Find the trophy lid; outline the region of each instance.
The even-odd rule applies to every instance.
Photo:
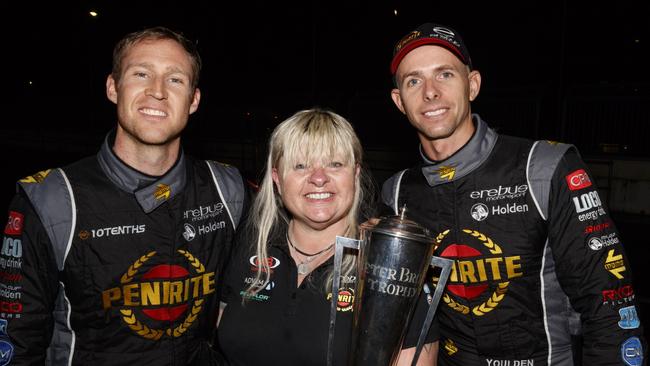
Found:
[[[434,239],[430,233],[430,231],[416,222],[411,220],[406,217],[406,206],[403,206],[400,211],[400,215],[383,216],[377,221],[360,225],[362,229],[367,231],[376,232],[422,242],[434,243]]]

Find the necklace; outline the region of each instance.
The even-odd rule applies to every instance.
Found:
[[[310,271],[309,264],[315,259],[322,254],[330,250],[334,246],[335,242],[333,242],[325,248],[317,252],[312,254],[304,252],[299,249],[292,243],[290,239],[287,231],[286,235],[286,239],[291,248],[293,248],[296,252],[301,254],[302,256],[306,257],[304,261],[301,261],[298,265],[298,273],[301,275],[307,275]]]

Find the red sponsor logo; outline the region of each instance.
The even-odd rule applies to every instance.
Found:
[[[590,225],[586,227],[585,228],[584,232],[585,234],[589,234],[599,232],[610,227],[611,227],[611,223],[612,222],[609,221],[595,225]]]
[[[17,282],[21,280],[23,276],[19,273],[9,273],[4,271],[0,271],[0,281],[7,282]]]
[[[587,173],[582,169],[578,169],[565,177],[568,185],[569,189],[573,191],[582,189],[588,187],[592,185],[591,181]]]
[[[452,293],[466,299],[472,299],[483,293],[488,287],[488,283],[482,283],[474,285],[470,284],[454,284],[452,279],[446,288]],[[457,259],[455,258],[469,259],[473,257],[481,258],[482,254],[480,251],[466,245],[452,244],[441,253],[441,257]]]
[[[602,292],[603,303],[608,303],[613,305],[623,303],[630,301],[634,298],[634,291],[632,285],[627,285],[616,289],[612,289],[604,290]]]
[[[249,263],[252,265],[251,270],[254,272],[261,271],[259,270],[264,271],[265,270],[263,266],[262,267],[262,262],[256,255],[249,258]],[[279,266],[280,262],[277,258],[273,257],[268,257],[267,259],[267,263],[269,267],[271,273],[273,273],[273,269]]]
[[[8,235],[21,235],[22,233],[24,218],[23,214],[14,211],[10,211],[7,224],[5,228],[4,233]]]
[[[21,313],[23,308],[22,304],[18,302],[0,301],[0,313]]]

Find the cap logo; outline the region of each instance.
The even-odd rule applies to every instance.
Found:
[[[419,37],[422,34],[418,31],[413,31],[406,36],[400,41],[396,47],[396,52],[397,52],[402,49],[403,46],[413,40]]]
[[[435,27],[434,26],[433,31],[437,33],[441,33],[448,36],[453,37],[455,36],[455,33],[449,29],[448,28],[440,27]]]

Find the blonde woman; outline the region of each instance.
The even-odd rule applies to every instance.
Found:
[[[223,298],[224,306],[218,334],[221,348],[229,362],[234,365],[326,365],[326,360],[334,242],[337,235],[356,237],[358,224],[371,216],[373,191],[362,170],[362,147],[351,125],[342,117],[330,111],[313,109],[300,111],[277,126],[270,139],[266,170],[245,231],[241,236],[228,270]],[[335,365],[345,364],[350,338],[356,278],[354,271],[354,255],[344,259],[338,308],[334,355]],[[420,358],[420,365],[433,365],[437,349],[437,341],[434,348],[428,343]],[[413,352],[419,328],[415,325],[405,341],[412,349],[402,351],[403,355]],[[403,356],[403,364],[410,364],[412,357]],[[431,333],[431,340],[437,339],[437,334]]]

